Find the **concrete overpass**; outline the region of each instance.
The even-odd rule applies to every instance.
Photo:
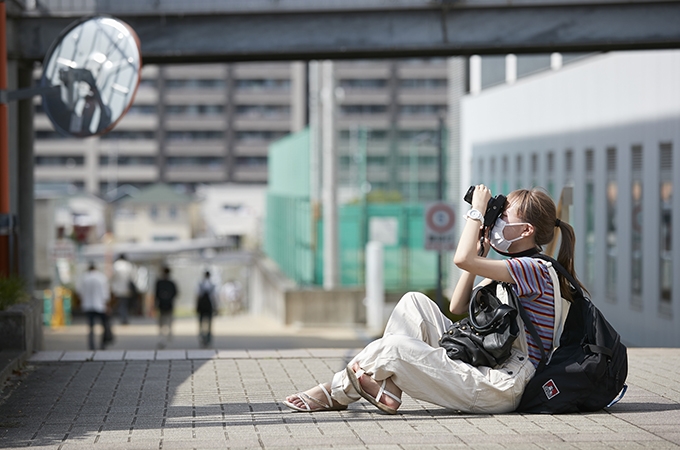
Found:
[[[14,38],[9,40],[9,59],[40,61],[59,32],[76,18],[88,14],[111,14],[129,23],[140,36],[144,63],[168,63],[399,57],[424,57],[483,54],[577,52],[640,49],[676,48],[680,45],[680,1],[605,0],[346,0],[342,1],[284,0],[244,0],[191,2],[174,0],[107,0],[76,2],[41,0],[36,4],[48,6],[28,11],[8,11]],[[78,11],[72,10],[74,2],[78,4]],[[21,0],[7,1],[9,6]]]

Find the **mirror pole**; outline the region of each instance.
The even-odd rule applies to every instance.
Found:
[[[9,149],[8,126],[8,105],[5,103],[0,103],[0,215],[10,215],[9,170]],[[7,70],[6,23],[6,6],[4,0],[0,0],[0,91],[7,91]],[[10,275],[9,234],[0,234],[0,277],[6,277]]]

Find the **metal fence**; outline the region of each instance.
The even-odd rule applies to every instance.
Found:
[[[339,206],[338,219],[340,284],[345,287],[365,285],[365,245],[371,238],[371,229],[381,230],[384,243],[384,277],[386,290],[427,290],[436,286],[437,265],[437,253],[424,249],[424,206],[420,204],[380,204],[362,203]],[[307,198],[270,194],[267,198],[267,207],[265,251],[279,266],[286,275],[301,285],[323,285],[323,222],[320,211],[314,212]],[[379,225],[389,223],[393,236],[386,236]]]

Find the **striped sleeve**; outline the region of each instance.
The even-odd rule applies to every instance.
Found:
[[[513,287],[536,330],[542,342],[544,350],[549,353],[552,345],[555,315],[554,304],[554,292],[549,270],[546,265],[533,258],[514,258],[506,260],[507,267],[515,283]],[[540,346],[527,331],[527,340],[529,356],[533,364],[537,366],[541,358]]]
[[[523,297],[535,297],[546,290],[545,285],[550,278],[547,268],[536,259],[527,257],[521,258],[511,258],[506,260],[507,267],[515,283],[518,296]]]

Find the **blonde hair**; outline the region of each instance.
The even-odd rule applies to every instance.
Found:
[[[557,260],[576,281],[583,290],[587,291],[576,275],[574,265],[575,243],[575,234],[573,228],[567,222],[557,221],[557,212],[555,204],[551,197],[543,190],[539,188],[522,189],[511,192],[507,198],[508,203],[514,205],[518,216],[523,220],[531,224],[534,228],[534,238],[536,243],[541,249],[561,236],[561,242]],[[564,297],[568,300],[572,300],[571,289],[568,281],[560,275],[560,289]],[[556,233],[557,229],[562,233]]]

